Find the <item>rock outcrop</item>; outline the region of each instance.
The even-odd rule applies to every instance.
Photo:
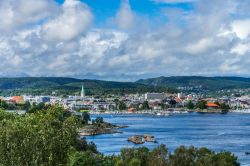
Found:
[[[79,129],[79,132],[78,132],[80,136],[90,136],[104,134],[123,133],[122,132],[117,130],[118,129],[128,127],[126,126],[120,126],[111,124],[111,123],[104,122],[102,123],[89,125],[82,127],[84,128]]]
[[[129,137],[128,136],[128,141],[131,142],[135,143],[136,144],[142,144],[146,142],[150,142],[157,143],[157,141],[156,141],[154,136],[152,135],[144,134],[146,135],[136,135]]]

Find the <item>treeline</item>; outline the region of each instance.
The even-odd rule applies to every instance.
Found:
[[[192,146],[190,147],[181,146],[172,153],[169,152],[165,145],[161,145],[150,151],[147,147],[133,148],[125,148],[121,150],[119,155],[105,156],[101,154],[94,155],[90,151],[84,152],[78,152],[74,154],[70,161],[70,166],[238,166],[240,165],[235,156],[229,152],[224,151],[217,153],[210,150],[206,148],[196,148]]]
[[[173,88],[163,87],[156,87],[144,86],[146,87],[122,88],[85,88],[85,94],[88,95],[98,95],[102,96],[113,95],[117,95],[121,96],[125,94],[136,94],[134,93],[142,94],[148,92],[157,92],[161,93],[163,92],[174,93],[178,92],[177,90]],[[23,89],[16,89],[12,90],[8,89],[4,90],[0,90],[0,96],[6,96],[25,95],[23,94],[30,95],[52,95],[59,96],[76,95],[80,95],[80,87],[72,87],[66,86],[62,88],[45,88],[39,89],[41,88]]]
[[[165,86],[172,87],[182,87],[184,92],[185,91],[197,91],[199,92],[203,90],[214,91],[222,90],[235,89],[243,89],[250,88],[250,78],[238,77],[213,77],[193,76],[182,76],[162,77],[164,76],[160,77],[145,79],[138,80],[137,83],[141,83],[147,85]]]
[[[89,120],[88,116],[82,118],[74,115],[57,106],[51,106],[22,115],[19,115],[0,111],[0,165],[7,166],[61,166],[65,165],[72,166],[238,166],[239,162],[235,156],[229,152],[221,152],[217,153],[204,148],[196,148],[192,147],[186,148],[182,146],[178,148],[171,154],[164,145],[159,146],[151,151],[145,147],[139,148],[130,148],[122,149],[119,155],[106,156],[98,152],[96,146],[92,143],[88,143],[85,139],[78,137],[78,129],[84,125],[83,120]],[[101,119],[97,119],[96,123],[103,120]]]
[[[109,94],[121,95],[131,93],[159,92],[174,92],[178,91],[174,88],[171,88],[164,86],[163,87],[159,86],[151,86],[133,82],[121,82],[109,81],[95,80],[91,80],[83,79],[85,80],[71,78],[49,77],[23,77],[19,78],[0,78],[0,96],[10,96],[27,94],[32,95],[49,95],[53,94],[58,96],[60,95],[64,96],[65,95],[79,95],[81,88],[82,84],[84,84],[86,95],[111,95]]]
[[[28,113],[33,113],[40,110],[46,110],[52,106],[50,104],[46,104],[41,102],[42,103],[32,103],[32,104],[28,101],[27,101],[23,103],[8,103],[5,101],[0,99],[0,109],[5,110],[24,110]]]

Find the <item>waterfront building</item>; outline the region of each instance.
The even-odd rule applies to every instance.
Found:
[[[218,109],[220,106],[213,102],[207,102],[206,106],[208,110],[209,109]]]
[[[24,99],[23,96],[14,96],[9,100],[12,102],[19,104],[23,104],[24,103]]]

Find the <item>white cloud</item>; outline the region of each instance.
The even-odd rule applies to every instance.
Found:
[[[234,47],[231,49],[231,53],[239,55],[244,55],[250,51],[250,43],[246,44],[239,43],[241,44],[238,44]]]
[[[41,21],[47,18],[54,12],[56,12],[56,7],[54,2],[49,0],[36,0],[38,1],[30,0],[17,0],[19,1],[13,0],[2,0],[0,3],[0,21],[1,19],[0,26],[0,30],[5,31],[11,31],[17,28],[31,24],[39,23],[39,21]]]
[[[79,1],[71,0],[66,0],[63,5],[62,13],[57,16],[56,18],[51,20],[45,24],[44,24],[43,28],[43,32],[45,36],[45,40],[46,39],[50,41],[66,41],[71,40],[77,37],[87,30],[86,29],[90,26],[90,25],[92,21],[92,15],[90,11],[87,6]]]
[[[145,77],[161,75],[249,75],[250,65],[249,54],[250,50],[249,25],[248,17],[243,18],[243,11],[239,12],[241,17],[237,17],[237,14],[241,8],[238,8],[240,1],[223,2],[219,0],[211,1],[207,0],[202,2],[197,1],[198,4],[193,11],[181,11],[165,15],[170,10],[159,11],[160,20],[147,18],[151,26],[145,28],[146,24],[142,24],[144,18],[131,9],[128,1],[123,1],[121,7],[116,15],[112,16],[120,27],[116,29],[90,27],[93,16],[88,6],[80,1],[68,0],[62,5],[51,5],[50,1],[39,1],[38,6],[30,9],[28,5],[15,6],[16,0],[0,1],[0,3],[8,6],[4,7],[0,6],[0,18],[5,18],[0,24],[1,31],[8,31],[8,33],[0,33],[0,68],[5,69],[0,72],[0,76],[61,76],[80,77],[98,75],[102,78],[117,79],[131,78],[135,79],[141,76]],[[178,18],[178,20],[165,22],[169,17],[174,18]],[[30,1],[19,0],[18,2],[28,3]],[[27,19],[21,19],[24,15]],[[249,11],[245,9],[245,14]],[[43,13],[41,10],[48,11]],[[17,14],[21,17],[16,18]],[[223,3],[224,8],[221,7]]]
[[[231,24],[232,30],[235,34],[236,33],[237,36],[241,39],[245,39],[249,37],[250,31],[250,19],[245,19],[247,20],[239,20],[233,21],[232,26]]]
[[[134,24],[135,19],[135,15],[131,9],[131,7],[129,1],[130,0],[122,0],[122,2],[119,10],[116,16],[116,21],[119,27],[122,29],[126,30],[132,28]]]
[[[234,59],[227,59],[224,61],[225,62],[221,64],[220,69],[221,71],[228,72],[235,72],[236,70],[236,74],[240,69],[241,68],[239,64],[236,64],[241,60],[237,58],[232,58]]]
[[[197,42],[190,44],[188,44],[185,50],[189,53],[192,54],[196,54],[194,55],[200,54],[205,52],[212,47],[214,47],[212,46],[216,43],[215,42],[213,39],[209,38],[204,38],[202,39],[201,39]]]

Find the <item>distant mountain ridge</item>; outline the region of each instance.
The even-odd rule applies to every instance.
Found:
[[[9,89],[30,88],[39,88],[58,87],[62,86],[75,87],[80,87],[82,83],[83,84],[88,88],[131,88],[141,86],[145,87],[147,85],[139,84],[141,83],[129,82],[123,82],[107,81],[99,80],[81,79],[62,77],[18,77],[16,78],[0,78],[0,89]]]
[[[83,84],[87,94],[95,94],[100,95],[110,94],[115,93],[113,94],[134,93],[140,93],[158,91],[167,91],[172,90],[166,87],[156,87],[149,85],[145,85],[140,83],[132,82],[123,82],[107,81],[99,80],[81,79],[62,77],[18,77],[14,78],[0,78],[0,95],[7,95],[12,94],[10,95],[23,94],[50,94],[56,90],[59,94],[78,94],[80,91],[82,84]]]
[[[166,77],[162,76],[160,77],[145,79],[141,79],[135,82],[140,83],[146,85],[157,86],[161,86],[176,87],[174,88],[181,87],[201,87],[204,89],[213,91],[214,90],[228,89],[241,88],[250,88],[250,78],[238,77],[214,77],[194,76],[176,76]]]
[[[0,95],[34,94],[40,95],[42,94],[47,95],[53,92],[57,92],[57,94],[62,94],[66,95],[79,94],[82,85],[83,83],[87,94],[103,95],[110,94],[140,93],[151,92],[176,92],[176,88],[185,88],[191,91],[194,90],[198,91],[202,90],[209,91],[215,91],[225,89],[250,88],[250,78],[238,77],[213,77],[191,76],[179,76],[165,77],[161,77],[145,79],[141,79],[135,82],[126,82],[108,81],[98,80],[82,79],[62,77],[27,77],[5,78],[0,78]]]

